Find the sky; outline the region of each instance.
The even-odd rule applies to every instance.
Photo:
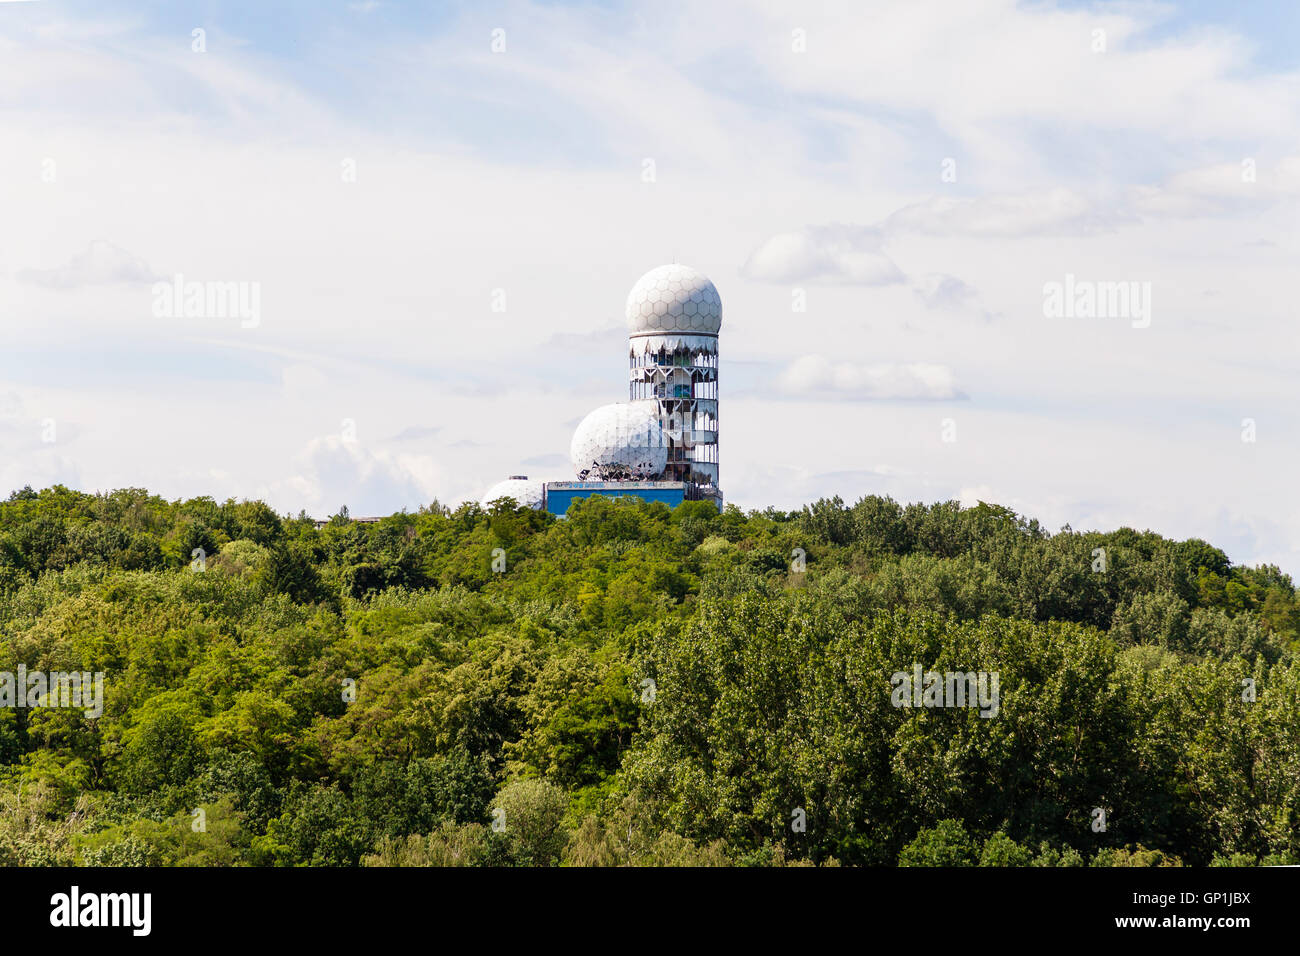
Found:
[[[0,491],[62,483],[88,492],[139,486],[167,497],[262,498],[282,512],[377,514],[475,499],[507,474],[570,481],[569,438],[588,410],[627,398],[624,299],[640,274],[674,260],[708,274],[722,295],[720,479],[728,503],[791,510],[824,496],[999,502],[1056,529],[1135,528],[1209,540],[1240,564],[1272,563],[1300,574],[1300,514],[1292,487],[1300,467],[1295,273],[1300,228],[1300,5],[1286,2],[1091,3],[999,0],[709,3],[0,2]],[[235,293],[232,301],[167,302],[176,282]]]

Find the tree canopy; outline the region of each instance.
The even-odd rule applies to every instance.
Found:
[[[1278,567],[1239,567],[1206,541],[1172,541],[1149,531],[1055,532],[998,505],[900,504],[888,498],[823,499],[793,513],[585,498],[563,520],[504,500],[355,521],[343,510],[327,523],[279,515],[260,501],[166,500],[138,488],[89,495],[58,486],[0,500],[0,672],[103,672],[102,715],[63,707],[0,707],[0,863],[8,865],[1159,865],[1300,861],[1300,597]],[[970,707],[895,707],[891,674],[927,671],[996,674],[1000,701],[994,716]]]

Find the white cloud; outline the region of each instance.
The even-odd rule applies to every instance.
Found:
[[[821,355],[807,355],[793,361],[781,374],[779,381],[782,390],[787,396],[811,399],[836,399],[853,401],[895,399],[947,400],[964,397],[956,386],[952,370],[942,365],[921,363],[862,365],[846,362],[835,362]]]
[[[66,290],[87,286],[123,283],[151,283],[159,277],[144,260],[106,240],[95,240],[64,265],[48,270],[33,269],[21,270],[16,276],[21,280],[51,289]]]
[[[334,514],[345,504],[353,516],[391,513],[394,502],[403,502],[412,510],[437,498],[440,474],[431,456],[372,451],[358,442],[345,440],[338,435],[312,439],[298,457],[299,472],[281,481],[271,492],[272,501],[302,501],[313,515]]]
[[[982,309],[978,292],[968,284],[955,276],[944,274],[930,274],[913,281],[912,289],[928,309],[948,311],[972,311],[980,313],[986,321],[995,317],[992,313]]]
[[[1096,205],[1086,197],[1068,189],[1056,189],[1040,194],[998,195],[962,199],[939,197],[903,207],[888,217],[883,226],[888,234],[914,233],[932,236],[954,236],[1011,238],[1033,236],[1089,235],[1114,228],[1115,218],[1099,212]]]
[[[1132,188],[1129,202],[1138,213],[1151,217],[1223,217],[1256,215],[1263,206],[1300,199],[1300,156],[1288,156],[1275,163],[1262,163],[1249,156],[1237,162],[1221,163],[1178,172],[1159,185],[1139,185]]]
[[[755,59],[791,94],[918,116],[935,125],[951,146],[931,158],[926,168],[937,169],[939,157],[950,155],[988,190],[1011,191],[1017,183],[1058,181],[1064,166],[1080,163],[1102,169],[1114,143],[1156,142],[1171,155],[1236,138],[1276,146],[1287,143],[1300,109],[1300,91],[1291,75],[1249,69],[1250,45],[1242,36],[1197,24],[1156,40],[1150,32],[1178,13],[1174,5],[1150,3],[1101,5],[1087,9],[1063,9],[1051,4],[1026,4],[1011,0],[971,0],[960,5],[896,0],[873,3],[868,17],[853,0],[833,0],[800,14],[799,25],[806,30],[808,53],[803,56],[760,56]],[[740,2],[726,8],[733,18],[731,42],[761,48],[761,36],[789,35],[789,15],[784,3],[763,4],[759,16],[739,17]],[[1094,30],[1104,32],[1105,52],[1094,52]]]
[[[880,233],[873,228],[836,225],[808,227],[800,231],[778,234],[764,241],[750,256],[742,270],[746,276],[760,281],[775,282],[820,281],[878,286],[902,282],[905,278],[896,265],[882,252]]]
[[[79,428],[75,421],[58,419],[35,411],[31,402],[15,389],[0,390],[0,445],[6,452],[0,459],[0,497],[25,486],[41,488],[56,484],[79,488],[83,472],[65,452],[68,442],[74,439]]]

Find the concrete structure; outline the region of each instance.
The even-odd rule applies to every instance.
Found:
[[[515,475],[493,487],[480,502],[485,507],[499,497],[514,497],[519,504],[563,515],[575,499],[592,496],[633,497],[675,505],[685,500],[708,500],[721,510],[723,497],[719,481],[719,334],[723,309],[717,289],[707,277],[684,265],[672,264],[655,268],[638,279],[625,302],[629,363],[628,402],[598,407],[581,421],[572,438],[570,456],[578,481],[536,482]]]

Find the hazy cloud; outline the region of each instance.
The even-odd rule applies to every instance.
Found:
[[[944,274],[929,274],[913,282],[913,291],[928,309],[940,311],[972,311],[980,313],[986,321],[997,317],[982,307],[979,294],[973,287],[955,276]]]
[[[441,426],[431,426],[419,427],[413,426],[406,428],[394,435],[388,440],[392,442],[399,442],[429,440],[435,438],[441,431]]]
[[[144,260],[105,240],[95,240],[63,266],[48,270],[23,270],[18,273],[18,278],[26,282],[52,289],[66,290],[87,286],[120,283],[151,283],[159,278]]]
[[[764,241],[749,257],[742,270],[744,275],[761,281],[776,282],[815,281],[880,286],[904,281],[904,275],[890,258],[881,251],[881,234],[876,228],[845,225],[808,226],[801,231],[778,234]]]
[[[286,491],[291,498],[306,502],[308,511],[318,516],[336,513],[339,507],[346,505],[354,516],[391,513],[394,502],[406,502],[418,507],[436,497],[438,470],[432,458],[424,455],[396,455],[385,452],[372,452],[359,442],[342,440],[339,436],[328,436],[312,440],[298,457],[299,472],[284,480],[274,497],[281,497]]]
[[[546,468],[561,467],[567,468],[571,463],[569,457],[563,454],[555,453],[529,457],[521,460],[521,465],[542,467]]]
[[[902,399],[915,400],[939,400],[965,398],[956,386],[952,370],[946,366],[926,363],[861,365],[849,362],[834,362],[821,355],[807,355],[793,361],[781,374],[779,380],[780,388],[787,396],[811,399],[872,400]]]
[[[883,226],[885,233],[944,236],[1016,238],[1030,236],[1067,236],[1089,235],[1111,229],[1115,224],[1115,215],[1106,213],[1082,194],[1066,189],[1057,189],[1044,193],[1020,195],[994,195],[972,198],[937,197],[901,208],[887,218]]]

